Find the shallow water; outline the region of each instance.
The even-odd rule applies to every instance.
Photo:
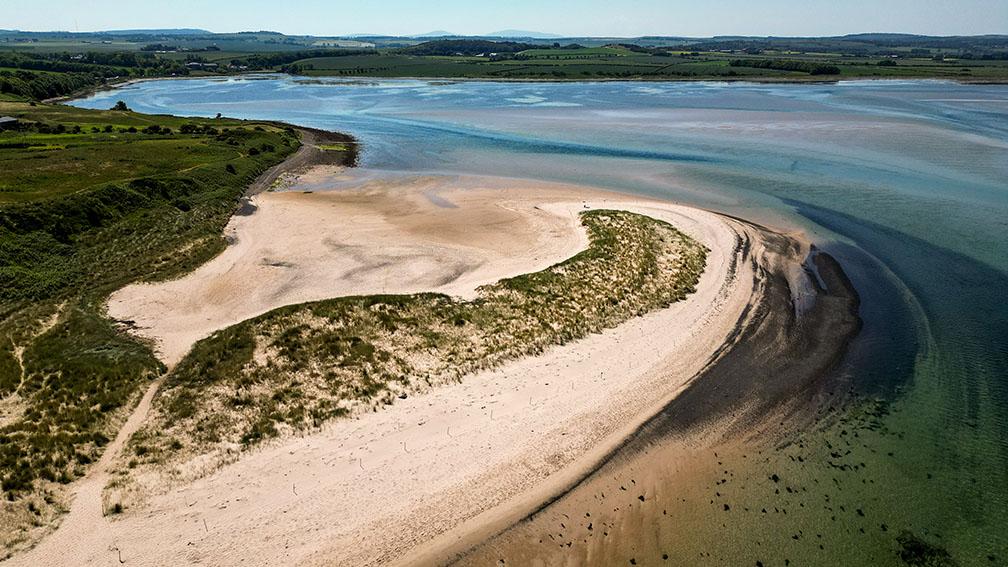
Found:
[[[836,540],[838,549],[797,554],[816,564],[843,558],[843,546],[862,545],[878,552],[862,555],[874,562],[898,562],[896,536],[903,528],[949,550],[961,564],[987,565],[1008,562],[1008,276],[1008,87],[928,82],[858,82],[823,85],[758,85],[707,83],[519,83],[311,80],[271,77],[143,82],[74,102],[83,107],[110,108],[119,99],[141,112],[271,119],[350,132],[363,141],[362,165],[377,170],[487,174],[582,183],[691,203],[774,224],[802,228],[841,260],[862,296],[865,328],[842,367],[865,397],[877,397],[888,402],[880,426],[862,434],[859,496],[889,528],[863,541],[856,530]],[[797,510],[788,521],[812,527],[824,519]],[[827,463],[811,461],[800,472],[810,478],[828,472]],[[840,432],[827,428],[817,434],[823,441]]]

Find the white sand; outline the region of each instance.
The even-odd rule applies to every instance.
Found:
[[[669,221],[712,249],[697,291],[684,301],[613,329],[432,391],[401,400],[385,410],[331,423],[320,433],[274,442],[194,483],[153,497],[147,506],[115,519],[102,518],[92,499],[76,503],[64,526],[30,552],[14,559],[12,565],[117,565],[117,549],[128,565],[175,565],[199,563],[217,565],[358,565],[426,558],[463,538],[474,538],[515,516],[571,480],[680,391],[722,345],[755,295],[752,262],[740,262],[737,235],[747,233],[759,260],[759,233],[731,219],[688,207],[607,197],[588,206],[629,209]],[[304,263],[313,252],[276,232],[301,230],[296,219],[275,213],[314,214],[315,231],[299,232],[317,243],[317,233],[339,230],[338,234],[355,239],[353,226],[370,232],[358,256],[390,253],[406,261],[404,290],[437,275],[437,269],[408,262],[410,242],[427,242],[434,258],[464,258],[474,249],[498,255],[440,287],[463,291],[486,278],[538,269],[583,246],[585,236],[570,223],[584,204],[569,191],[540,185],[535,192],[469,192],[473,209],[503,220],[496,226],[458,226],[454,236],[445,236],[453,209],[427,210],[428,216],[448,215],[441,225],[420,215],[413,221],[350,222],[345,215],[380,194],[353,206],[336,197],[279,195],[262,198],[257,215],[236,220],[238,235],[260,235],[244,249],[256,263],[263,254],[285,261],[293,251]],[[211,273],[226,274],[232,270],[259,270],[235,259],[213,262],[186,280],[203,283],[189,290],[213,290]],[[198,322],[197,313],[220,313],[188,295],[176,325]],[[138,288],[117,296],[116,313],[128,314],[127,305],[158,305],[143,302]],[[228,302],[232,294],[255,293],[256,285],[231,277],[241,289],[228,288],[216,297]],[[329,209],[297,206],[305,199],[340,202]],[[333,277],[339,271],[305,267],[304,276]],[[181,332],[177,326],[154,327],[168,310],[151,317],[149,328]],[[330,282],[330,289],[309,285],[302,290],[353,289],[348,283]],[[486,204],[507,201],[506,215]],[[271,231],[256,226],[256,217],[270,220]],[[264,295],[252,300],[258,310],[269,304]],[[191,338],[222,322],[212,319]],[[545,228],[549,239],[530,236]],[[530,251],[541,260],[521,259]]]
[[[171,282],[131,285],[111,295],[107,309],[111,318],[134,321],[140,335],[154,339],[160,358],[170,366],[178,362],[195,342],[216,330],[285,305],[354,294],[436,291],[459,296],[472,296],[477,286],[548,267],[584,249],[588,239],[575,215],[537,210],[520,190],[481,189],[477,181],[463,190],[457,182],[443,178],[412,178],[408,180],[374,180],[344,191],[306,194],[301,192],[262,193],[253,200],[260,208],[251,216],[235,216],[225,231],[232,243],[222,254],[186,276]]]

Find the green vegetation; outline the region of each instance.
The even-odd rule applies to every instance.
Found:
[[[766,59],[735,59],[730,62],[731,67],[748,67],[760,69],[768,69],[782,71],[789,71],[807,73],[810,75],[837,75],[841,74],[840,68],[836,65],[822,63],[811,61]],[[887,66],[895,66],[895,62],[891,60],[887,60],[878,62],[890,64]]]
[[[504,41],[492,38],[447,38],[428,41],[411,38],[325,38],[283,35],[269,32],[222,34],[190,30],[160,33],[91,34],[0,32],[0,97],[41,100],[76,93],[119,80],[144,77],[199,76],[271,71],[310,76],[465,78],[548,80],[626,79],[631,80],[754,80],[797,81],[866,78],[941,78],[965,81],[1008,81],[1008,36],[936,37],[890,34],[866,34],[827,38],[733,38],[687,39],[671,37],[646,37],[631,39],[569,38],[559,42],[540,40]]]
[[[186,119],[118,111],[92,111],[56,105],[1,102],[0,113],[20,119],[15,129],[0,132],[0,393],[0,476],[4,501],[0,514],[0,539],[8,551],[26,536],[29,526],[46,524],[58,510],[62,485],[81,476],[102,451],[141,392],[143,383],[165,371],[148,346],[124,332],[126,324],[105,319],[103,305],[109,293],[128,283],[177,277],[219,253],[226,246],[221,232],[248,184],[260,173],[283,159],[300,145],[296,131],[281,126],[230,120]]]
[[[285,307],[228,328],[201,341],[173,371],[155,399],[151,418],[131,441],[119,469],[118,489],[164,474],[185,475],[172,467],[198,455],[203,463],[222,462],[235,458],[235,447],[248,446],[286,431],[307,430],[357,409],[376,408],[410,392],[461,379],[463,375],[574,340],[681,300],[693,291],[705,264],[707,249],[664,222],[628,212],[601,210],[581,213],[590,238],[590,248],[551,268],[482,287],[476,300],[465,301],[438,294],[348,297]]]
[[[177,61],[157,57],[153,54],[125,52],[38,53],[0,50],[0,93],[11,94],[27,99],[39,100],[67,95],[84,89],[97,87],[109,80],[189,74],[187,67]]]
[[[350,150],[350,146],[347,144],[320,144],[316,146],[316,147],[323,151],[332,152],[346,152]]]
[[[440,47],[426,44],[402,50],[384,50],[363,54],[305,58],[286,65],[284,71],[311,76],[344,76],[580,80],[597,79],[688,80],[710,79],[733,80],[785,80],[789,81],[862,78],[946,78],[962,80],[1008,80],[1008,59],[967,59],[960,56],[932,55],[930,50],[920,54],[871,55],[857,56],[846,53],[806,53],[752,50],[748,51],[699,51],[688,49],[647,48],[631,44],[619,44],[590,48],[572,45],[544,48],[532,48],[516,52],[498,51],[477,41],[470,49],[459,49],[460,41],[447,41]]]

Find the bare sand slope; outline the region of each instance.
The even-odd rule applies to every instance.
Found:
[[[205,478],[152,498],[147,506],[114,519],[91,515],[90,522],[67,525],[32,551],[12,561],[14,565],[116,565],[119,554],[130,565],[237,564],[276,565],[284,564],[357,565],[420,559],[463,538],[473,538],[526,512],[528,507],[576,479],[636,427],[681,391],[729,338],[753,301],[758,275],[750,259],[759,257],[761,233],[744,224],[712,213],[670,204],[605,198],[587,206],[628,209],[666,220],[710,247],[707,266],[695,293],[683,302],[590,337],[423,394],[400,400],[387,410],[335,421],[318,433],[274,442]],[[511,214],[479,207],[516,248],[499,257],[515,259],[510,269],[524,273],[556,259],[521,261],[519,254],[548,250],[567,255],[585,241],[571,224],[585,204],[569,192],[543,187],[518,207],[507,193],[489,192],[480,197]],[[360,216],[396,237],[371,233],[372,242],[395,247],[410,239],[438,239],[434,232],[451,229],[421,219],[388,221],[394,211],[382,218]],[[469,232],[460,230],[448,240],[464,258],[466,248],[493,241],[492,231]],[[300,221],[289,216],[269,217],[268,210],[306,197],[277,194],[261,204],[275,231]],[[351,195],[336,198],[329,217],[313,217],[323,226],[341,221],[355,206]],[[520,234],[511,239],[512,226],[534,231],[530,226],[562,233],[552,245]],[[455,290],[470,289],[485,272],[469,271],[441,287],[469,278]],[[395,210],[403,199],[356,195],[362,202],[385,202]],[[272,255],[284,262],[298,245],[289,240]],[[419,279],[434,277],[428,269],[414,268],[405,271]],[[293,207],[286,214],[308,214],[317,207]],[[269,248],[270,231],[262,232],[260,250]],[[465,200],[461,194],[441,193],[458,204]],[[478,191],[466,194],[477,201]]]
[[[107,311],[112,318],[133,321],[140,335],[154,339],[160,358],[170,366],[180,361],[194,342],[216,330],[285,305],[346,295],[430,291],[470,297],[478,286],[522,273],[541,270],[584,249],[588,239],[576,216],[567,211],[538,210],[523,187],[489,188],[472,178],[463,183],[448,177],[373,179],[346,190],[308,193],[297,191],[259,194],[252,202],[259,208],[250,215],[233,217],[225,232],[232,243],[221,255],[182,278],[167,282],[131,285],[111,295]]]

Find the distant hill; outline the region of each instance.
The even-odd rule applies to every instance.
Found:
[[[457,34],[450,32],[442,30],[437,30],[422,34],[414,35],[408,37],[421,38],[446,37],[458,37]]]
[[[185,28],[179,28],[177,29],[143,29],[121,30],[107,30],[95,33],[99,34],[116,36],[121,35],[148,35],[169,36],[178,35],[176,36],[199,35],[211,35],[213,32],[201,29]]]
[[[564,36],[553,34],[533,31],[515,30],[509,29],[487,34],[485,37],[514,38],[547,39],[558,39],[564,37]]]

